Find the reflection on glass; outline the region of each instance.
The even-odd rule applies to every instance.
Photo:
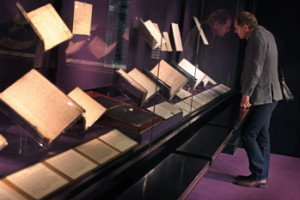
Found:
[[[220,82],[222,74],[217,73],[223,67],[218,65],[218,60],[221,60],[225,52],[221,52],[221,44],[220,39],[224,37],[230,30],[232,22],[231,15],[227,10],[223,9],[219,9],[212,12],[208,17],[201,25],[202,25],[200,30],[197,27],[197,23],[192,29],[184,42],[184,50],[180,56],[180,60],[185,58],[192,63],[210,77],[218,82]],[[201,33],[202,30],[204,33],[204,37]],[[206,44],[205,39],[208,39]]]
[[[23,16],[19,14],[16,14],[11,21],[7,21],[0,24],[0,49],[1,53],[16,55],[20,55],[20,56],[24,53],[34,53],[34,49],[36,40],[37,39],[32,29],[29,24]]]

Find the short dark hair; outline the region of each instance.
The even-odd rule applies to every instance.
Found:
[[[251,13],[246,11],[241,11],[243,12],[238,13],[236,17],[235,18],[235,19],[237,23],[237,25],[242,26],[247,25],[249,29],[256,29],[258,26],[258,22],[254,14]]]
[[[216,22],[218,22],[222,24],[226,24],[226,22],[227,20],[232,18],[231,14],[226,10],[224,9],[219,9],[214,11],[213,11],[208,17],[205,21],[204,23],[208,24],[212,24]]]

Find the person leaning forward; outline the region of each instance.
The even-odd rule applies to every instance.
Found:
[[[241,11],[235,18],[234,22],[235,32],[239,37],[241,39],[247,39],[247,44],[245,54],[244,63],[241,78],[241,89],[242,97],[239,105],[244,109],[252,108],[244,128],[241,133],[241,138],[248,158],[249,164],[250,175],[247,176],[237,175],[235,184],[247,187],[264,187],[267,185],[270,157],[270,140],[269,127],[272,113],[278,102],[282,97],[278,75],[278,55],[277,46],[274,37],[271,32],[259,25],[255,16],[251,12]]]

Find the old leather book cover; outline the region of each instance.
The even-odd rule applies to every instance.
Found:
[[[188,82],[188,78],[187,78],[177,70],[165,61],[163,60],[161,60],[150,72],[156,77],[170,87],[170,88],[169,92],[170,96],[169,100],[173,98],[176,93]]]
[[[193,88],[195,89],[201,82],[205,78],[206,74],[204,73],[192,64],[187,60],[186,59],[182,59],[179,63],[178,65],[181,69],[185,71],[189,74],[190,74],[190,76],[194,77],[195,81],[194,82]]]
[[[188,78],[188,82],[189,86],[194,86],[197,80],[194,75],[192,75],[188,72],[185,70],[174,61],[171,61],[170,65],[171,63],[171,65],[185,76]]]
[[[140,133],[150,128],[156,124],[164,120],[163,119],[163,118],[158,116],[153,113],[137,107],[126,104],[125,104],[109,109],[108,109],[99,122],[100,124],[114,128],[118,128],[119,130],[132,132],[135,133]]]
[[[116,128],[122,131],[128,131],[134,133],[140,133],[159,123],[163,121],[163,118],[153,113],[141,108],[126,103],[114,98],[92,91],[86,92],[91,96],[97,101],[107,108],[107,110],[101,118],[101,119],[97,121],[97,124],[110,127],[112,128]]]
[[[13,120],[27,131],[29,135],[38,141],[42,145],[47,146],[55,139],[77,121],[82,118],[83,113],[85,112],[83,108],[61,91],[47,79],[36,70],[32,69],[17,81],[0,93],[0,108]]]
[[[160,87],[159,93],[164,97],[169,100],[171,98],[170,93],[171,87],[161,80],[156,76],[153,74],[148,70],[144,68],[142,68],[142,72],[149,78],[154,82]]]
[[[145,101],[147,101],[160,89],[159,86],[146,75],[143,72],[136,68],[134,68],[127,74],[131,77],[135,79],[134,80],[144,87],[147,91],[146,98],[145,96]]]
[[[149,44],[152,49],[155,49],[159,47],[164,43],[165,43],[165,40],[159,30],[151,20],[148,20],[144,22],[142,19],[139,19],[137,26],[137,28],[144,37],[144,38],[148,44]]]
[[[159,90],[159,86],[146,75],[143,72],[136,68],[131,69],[128,73],[121,69],[117,70],[116,73],[116,77],[114,83],[115,88],[122,92],[123,94],[127,96],[132,100],[138,105],[141,106],[146,102]]]
[[[130,76],[124,71],[124,70],[120,69],[116,71],[114,79],[114,87],[124,94],[129,98],[133,100],[136,104],[141,106],[145,101],[147,94],[147,90]]]

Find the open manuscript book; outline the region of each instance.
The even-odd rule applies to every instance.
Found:
[[[122,69],[118,69],[116,72],[116,77],[114,82],[114,86],[124,94],[134,101],[136,104],[141,106],[151,98],[158,90],[159,92],[160,87],[146,75],[143,72],[136,68],[133,68],[131,71],[127,72]]]
[[[216,82],[211,78],[199,69],[187,60],[186,59],[182,59],[177,66],[177,68],[189,77],[190,81],[192,78],[193,85],[193,89],[195,89],[202,81],[204,88],[209,82],[214,85],[218,83]]]
[[[61,43],[68,40],[73,37],[73,35],[69,29],[63,21],[52,5],[53,4],[46,4],[46,5],[27,13],[20,3],[17,2],[17,6],[25,18],[30,24],[35,32],[43,43],[44,45],[44,51],[51,49]]]
[[[32,69],[17,81],[0,93],[0,107],[9,117],[26,130],[27,133],[31,136],[42,146],[47,146],[61,134],[64,132],[76,122],[83,117],[85,110],[69,97],[60,90],[36,70]]]

